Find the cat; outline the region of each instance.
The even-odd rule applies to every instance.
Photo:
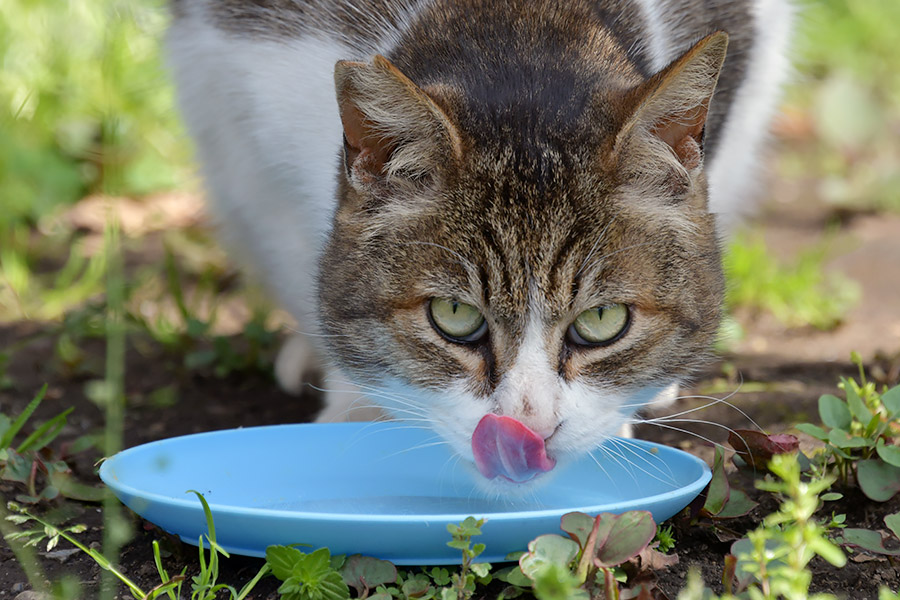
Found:
[[[756,191],[758,158],[788,68],[787,49],[793,10],[784,0],[172,0],[173,23],[167,41],[180,102],[226,242],[297,319],[299,333],[287,341],[275,365],[281,386],[295,393],[316,371],[325,371],[326,406],[318,420],[371,419],[373,410],[429,427],[502,490],[546,479],[556,464],[593,451],[639,409],[667,397],[708,361],[722,312],[723,288],[719,237]]]

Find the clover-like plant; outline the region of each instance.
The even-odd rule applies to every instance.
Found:
[[[850,356],[859,369],[860,377],[859,382],[851,378],[841,378],[840,388],[845,392],[846,400],[827,393],[819,398],[819,413],[825,428],[807,423],[797,425],[797,429],[825,443],[825,449],[815,464],[818,468],[828,472],[835,472],[845,485],[853,475],[862,491],[870,499],[880,502],[887,501],[900,491],[900,386],[878,391],[875,383],[867,380],[860,356],[855,352]]]
[[[541,600],[602,598],[613,599],[619,597],[618,567],[636,557],[646,549],[656,534],[657,527],[650,513],[646,511],[631,511],[618,515],[604,512],[594,517],[578,512],[568,513],[561,518],[561,528],[569,537],[554,534],[542,535],[529,543],[527,552],[519,558],[519,570],[532,583],[535,595]],[[515,581],[514,574],[507,581]]]

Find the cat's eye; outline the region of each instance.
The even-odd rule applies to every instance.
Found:
[[[434,298],[430,301],[428,309],[430,320],[436,330],[452,341],[459,342],[474,342],[480,340],[487,331],[487,325],[485,319],[478,309],[471,305],[449,299],[439,298]]]
[[[627,330],[630,323],[630,312],[626,305],[618,303],[593,308],[580,313],[568,329],[568,337],[573,343],[590,346],[602,346],[610,344],[621,338]]]

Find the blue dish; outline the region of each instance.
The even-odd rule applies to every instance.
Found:
[[[700,493],[711,477],[707,464],[685,452],[639,440],[613,439],[592,456],[556,468],[551,480],[522,499],[489,498],[481,490],[475,468],[457,459],[432,431],[390,422],[267,426],[197,434],[163,440],[128,449],[102,463],[100,477],[126,505],[147,520],[195,545],[207,529],[200,501],[186,490],[200,490],[212,509],[218,542],[231,553],[263,557],[267,545],[300,543],[329,548],[333,554],[362,554],[383,558],[400,565],[431,565],[459,563],[459,552],[448,547],[447,523],[458,523],[468,516],[487,518],[480,541],[488,548],[480,560],[499,563],[509,553],[526,549],[528,541],[541,534],[559,532],[560,516],[573,510],[591,514],[649,509],[658,523],[678,512]]]

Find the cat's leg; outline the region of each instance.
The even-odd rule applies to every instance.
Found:
[[[325,366],[305,334],[294,334],[285,341],[275,361],[275,376],[282,389],[290,394],[299,395],[305,385],[316,375],[322,374],[322,394],[323,408],[314,420],[317,422],[334,422],[369,421],[381,418],[384,414],[373,403],[360,388],[353,384],[336,369]]]

